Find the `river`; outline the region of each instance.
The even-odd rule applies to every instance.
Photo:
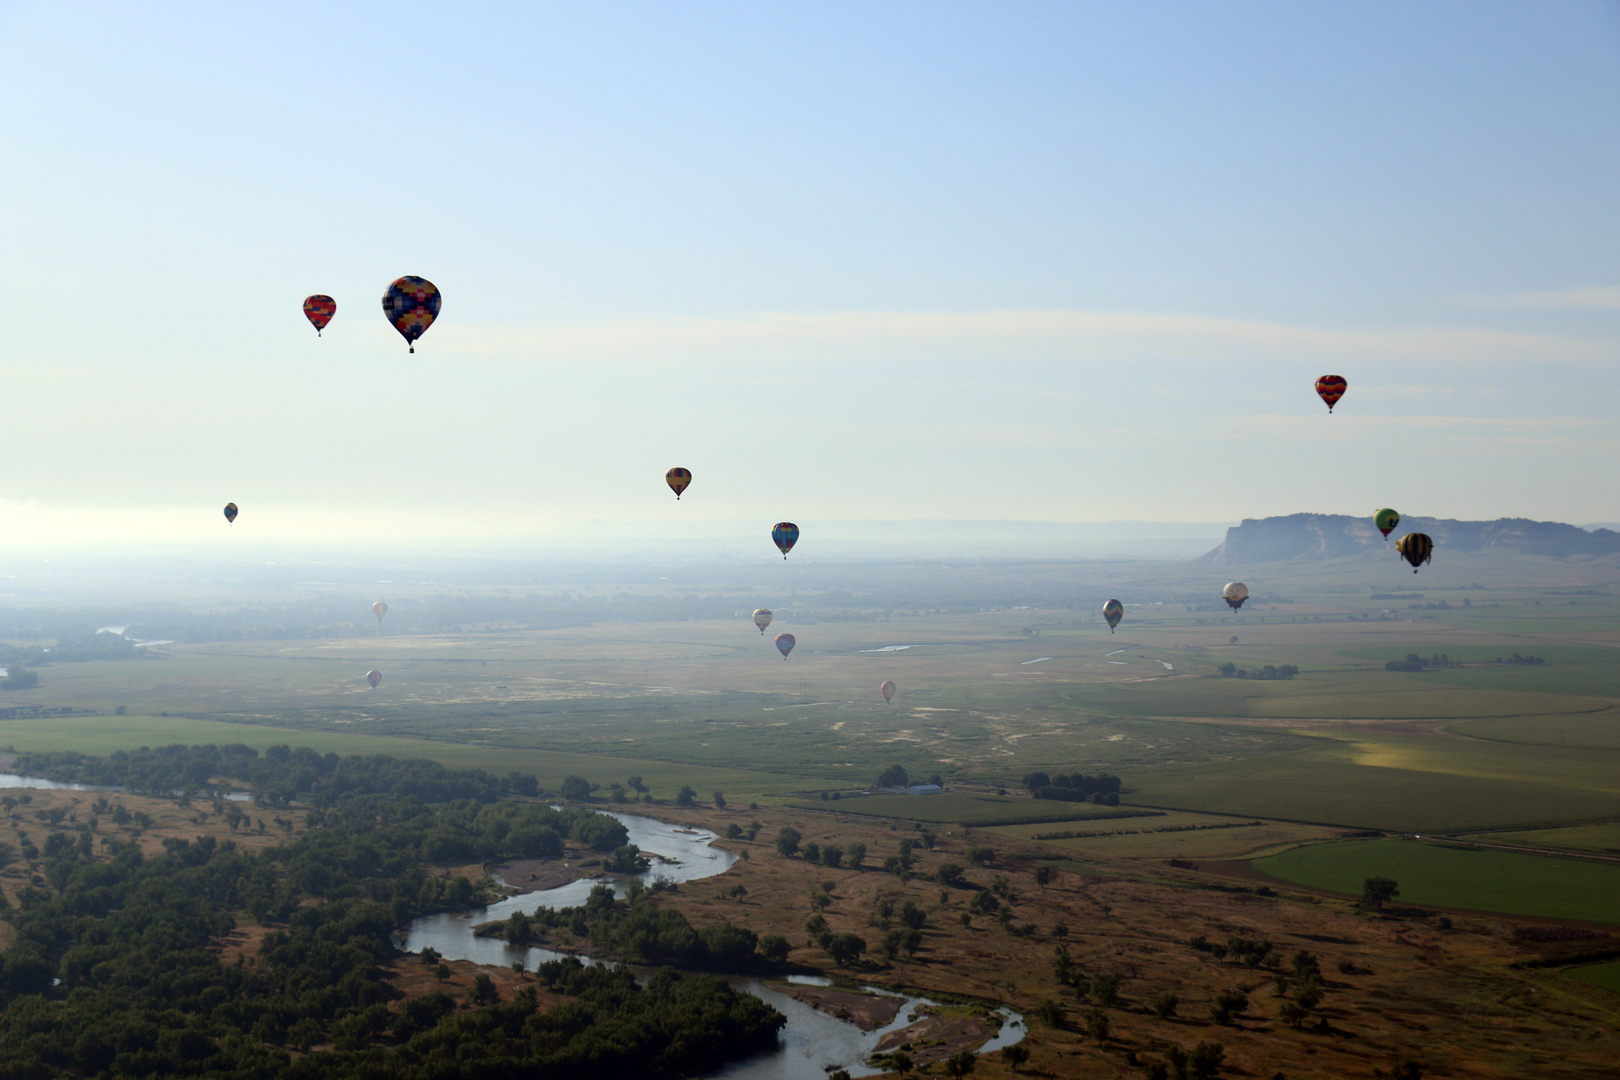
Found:
[[[787,1017],[776,1051],[738,1061],[711,1075],[714,1080],[824,1080],[828,1070],[843,1067],[854,1076],[872,1076],[884,1071],[868,1067],[865,1060],[885,1034],[908,1026],[908,1015],[932,1000],[873,987],[860,987],[868,992],[904,998],[903,1006],[890,1026],[868,1033],[771,988],[757,979],[737,976],[727,979],[734,988],[758,996]],[[430,946],[447,958],[507,967],[519,961],[532,970],[538,963],[568,955],[537,947],[511,945],[500,939],[475,937],[473,927],[487,921],[506,918],[518,911],[530,913],[543,906],[555,908],[582,905],[597,881],[584,879],[552,889],[518,896],[470,912],[427,916],[414,921],[398,939],[399,946],[413,953]],[[639,816],[612,813],[629,830],[629,841],[646,852],[664,857],[639,878],[647,884],[660,877],[677,883],[693,882],[724,873],[738,858],[733,853],[711,846],[718,835],[704,830],[693,830]],[[993,1051],[1021,1040],[1025,1033],[1023,1017],[1009,1009],[1000,1009],[1004,1026],[979,1052]],[[829,986],[831,979],[791,975],[782,982]]]
[[[771,988],[759,979],[738,976],[727,979],[734,988],[758,996],[787,1017],[775,1051],[735,1062],[708,1076],[713,1080],[823,1080],[830,1069],[843,1067],[856,1077],[882,1073],[864,1063],[884,1035],[908,1026],[908,1015],[932,999],[861,985],[866,992],[905,999],[895,1019],[888,1026],[869,1033]],[[507,967],[520,960],[531,970],[540,962],[570,955],[536,947],[510,945],[501,939],[475,937],[472,928],[483,922],[506,918],[520,910],[530,914],[541,906],[556,908],[583,905],[597,880],[583,879],[548,890],[524,894],[464,913],[443,913],[416,919],[395,941],[410,953],[431,946],[446,958]],[[628,828],[628,840],[647,854],[661,856],[640,879],[649,886],[658,877],[684,884],[723,874],[738,860],[734,853],[712,846],[718,835],[709,831],[689,829],[637,815],[609,813]],[[122,789],[65,783],[0,772],[0,787],[87,791],[116,791]],[[1003,1027],[979,1052],[984,1054],[1021,1040],[1026,1033],[1022,1015],[1002,1007]],[[830,986],[831,980],[818,977],[790,976],[776,982]],[[230,793],[224,797],[235,801],[252,798],[248,793]],[[621,877],[615,891],[621,893],[629,877]]]

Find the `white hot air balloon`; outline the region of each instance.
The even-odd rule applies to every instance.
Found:
[[[772,619],[772,613],[769,609],[761,608],[755,610],[752,614],[753,621],[763,636]]]
[[[1222,597],[1233,610],[1239,609],[1249,596],[1249,590],[1243,582],[1230,582],[1222,589]]]
[[[388,610],[388,605],[384,602],[379,601],[372,605],[372,610],[380,622],[386,614]]]

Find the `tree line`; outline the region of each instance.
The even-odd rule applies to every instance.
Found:
[[[1110,774],[1087,776],[1081,773],[1050,776],[1045,771],[1035,771],[1023,777],[1023,785],[1033,798],[1077,802],[1091,801],[1100,805],[1118,806],[1121,778]]]

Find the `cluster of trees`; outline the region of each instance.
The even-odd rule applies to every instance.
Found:
[[[480,927],[480,934],[500,936],[513,943],[526,944],[542,941],[547,934],[561,930],[590,942],[593,954],[649,965],[671,965],[694,969],[727,972],[758,972],[778,969],[786,960],[791,946],[780,934],[760,937],[752,931],[726,922],[701,929],[693,927],[680,912],[653,903],[655,891],[631,881],[626,897],[620,902],[609,885],[594,886],[584,905],[560,909],[540,908],[532,915],[517,913],[507,920]]]
[[[40,678],[38,672],[18,665],[14,664],[6,668],[6,675],[0,679],[0,690],[7,691],[15,691],[31,689],[39,686]]]
[[[149,658],[153,655],[149,649],[138,648],[133,641],[118,634],[85,632],[60,637],[51,646],[33,645],[17,646],[0,642],[0,665],[47,665],[52,663],[100,660],[124,660]]]
[[[471,799],[488,804],[508,795],[535,796],[541,794],[534,775],[514,771],[501,778],[482,770],[452,770],[433,760],[397,758],[385,755],[324,755],[308,747],[270,746],[263,754],[243,744],[190,746],[176,744],[93,757],[75,752],[30,753],[19,755],[14,766],[18,772],[63,782],[122,787],[135,792],[159,795],[195,792],[234,782],[251,787],[260,803],[282,807],[295,798],[304,797],[319,808],[359,796],[387,795],[397,799],[413,798],[428,802]]]
[[[944,786],[943,779],[940,773],[934,772],[924,781],[911,779],[907,770],[903,765],[893,764],[888,767],[876,778],[875,786],[879,788],[907,787],[915,783],[926,783],[942,787]]]
[[[814,842],[803,843],[802,833],[790,826],[784,826],[777,834],[774,845],[779,855],[784,858],[799,856],[809,863],[835,868],[843,867],[854,870],[864,870],[868,851],[864,842],[850,842],[846,849],[832,844],[822,845]],[[746,835],[751,839],[758,832],[759,824],[751,823]],[[912,841],[903,840],[901,845],[916,844]],[[908,855],[907,869],[909,869],[909,846],[906,850]],[[739,828],[738,835],[743,835],[744,831]],[[933,834],[929,834],[930,846]],[[732,832],[728,826],[728,836]]]
[[[1257,670],[1243,669],[1231,662],[1221,664],[1217,669],[1221,676],[1251,679],[1258,679],[1264,681],[1294,679],[1299,673],[1299,669],[1296,665],[1286,664],[1278,666],[1267,665]]]
[[[662,973],[640,987],[628,973],[562,963],[543,970],[542,980],[570,999],[542,1014],[533,991],[503,1003],[486,983],[477,1010],[462,1011],[443,993],[409,1000],[396,1011],[388,1007],[399,995],[385,978],[397,925],[415,915],[479,901],[479,888],[462,876],[449,881],[437,865],[560,849],[561,836],[583,837],[604,852],[627,847],[620,823],[587,810],[555,811],[543,805],[465,799],[432,804],[415,795],[373,791],[334,801],[311,814],[313,828],[282,845],[251,854],[230,841],[168,839],[161,854],[148,857],[134,844],[108,839],[109,858],[95,859],[85,830],[59,819],[39,852],[48,888],[24,887],[10,912],[11,941],[0,959],[0,1075],[24,1077],[70,1075],[248,1076],[292,1080],[386,1076],[413,1080],[576,1075],[584,1069],[663,1077],[717,1068],[727,1057],[773,1046],[781,1015],[717,980]],[[255,964],[223,963],[215,947],[244,911],[270,928]],[[755,943],[723,931],[698,937],[715,955],[735,956]],[[331,1052],[293,1056],[319,1043],[335,1046]],[[643,938],[626,926],[625,941]]]
[[[1089,776],[1080,773],[1051,776],[1041,770],[1024,776],[1023,785],[1033,798],[1079,802],[1090,801],[1102,805],[1117,806],[1121,782],[1119,777],[1108,774]]]
[[[1273,943],[1268,940],[1255,940],[1237,936],[1230,937],[1225,943],[1208,941],[1202,934],[1189,939],[1188,944],[1196,950],[1210,954],[1217,960],[1237,963],[1252,971],[1260,967],[1272,968],[1277,995],[1286,999],[1279,1008],[1279,1017],[1291,1026],[1300,1028],[1319,1005],[1326,991],[1317,956],[1306,950],[1296,950],[1286,967],[1276,955]],[[1227,991],[1217,995],[1211,1004],[1211,1020],[1218,1024],[1229,1024],[1246,1012],[1249,1004],[1247,995],[1236,991]]]

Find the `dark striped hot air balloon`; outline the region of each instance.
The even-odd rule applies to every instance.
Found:
[[[308,296],[303,303],[303,311],[307,318],[317,331],[318,335],[330,321],[335,313],[336,307],[335,301],[332,297],[322,294]]]
[[[668,485],[674,492],[678,500],[683,492],[691,484],[692,476],[690,471],[681,467],[673,467],[666,472],[666,481]]]
[[[224,508],[223,512],[228,524],[233,524],[239,513],[237,505],[233,502],[228,502]]]
[[[1123,618],[1124,608],[1121,602],[1116,599],[1111,599],[1103,606],[1103,615],[1109,626],[1112,634]]]
[[[1414,575],[1418,572],[1417,568],[1431,559],[1434,545],[1432,539],[1425,533],[1409,533],[1397,540],[1395,546],[1399,555],[1414,568]]]
[[[796,639],[794,635],[788,633],[784,633],[776,636],[774,640],[776,648],[780,651],[785,661],[796,644]]]
[[[783,554],[785,560],[788,554],[799,538],[799,528],[796,524],[789,522],[778,522],[771,531],[772,540]]]
[[[1343,377],[1336,375],[1325,375],[1316,380],[1315,387],[1317,393],[1327,405],[1331,414],[1334,406],[1344,394],[1347,388],[1347,382]]]

